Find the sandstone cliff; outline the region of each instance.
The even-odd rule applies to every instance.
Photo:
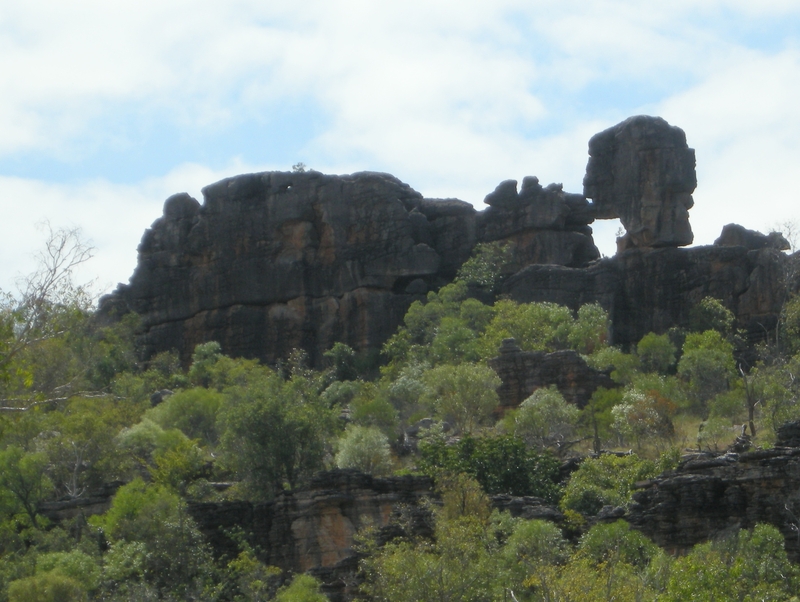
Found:
[[[677,469],[641,485],[625,518],[630,524],[650,537],[654,542],[672,552],[684,552],[694,545],[742,528],[751,528],[758,523],[769,523],[779,529],[785,538],[785,547],[791,560],[800,562],[800,451],[796,446],[800,441],[800,423],[785,426],[775,448],[738,454],[730,453],[719,456],[698,455],[687,460]]]
[[[503,182],[485,198],[488,207],[480,213],[464,201],[428,199],[391,175],[370,173],[334,177],[316,172],[298,173],[272,172],[238,176],[205,187],[203,204],[183,193],[166,200],[163,215],[146,231],[139,247],[139,263],[129,283],[101,302],[101,313],[133,311],[142,316],[142,343],[147,356],[175,348],[186,363],[195,345],[216,339],[227,354],[258,358],[272,364],[295,348],[306,349],[313,365],[320,365],[323,353],[339,340],[360,351],[377,351],[398,326],[412,301],[450,281],[478,242],[510,242],[513,255],[504,292],[519,301],[552,301],[574,307],[597,301],[612,315],[612,343],[627,345],[647,334],[686,324],[691,306],[709,294],[723,301],[755,342],[774,329],[785,295],[783,241],[729,225],[716,246],[679,249],[693,240],[687,216],[696,182],[693,150],[688,147],[683,131],[658,118],[641,116],[629,119],[591,138],[583,195],[564,192],[559,184],[542,187],[535,177]],[[599,259],[590,225],[595,218],[619,217],[627,230],[615,257]]]
[[[479,214],[465,201],[427,199],[390,175],[370,173],[331,177],[316,172],[300,173],[271,172],[234,177],[204,188],[204,204],[182,193],[166,200],[163,215],[145,234],[139,247],[139,264],[128,285],[121,285],[113,296],[102,301],[104,310],[121,305],[142,317],[146,355],[176,348],[186,361],[197,343],[218,340],[226,353],[274,362],[298,347],[306,350],[317,365],[323,353],[339,340],[358,350],[377,350],[396,329],[412,301],[450,281],[479,241],[506,241],[513,243],[514,265],[523,266],[533,262],[579,267],[599,257],[587,225],[589,204],[582,196],[565,194],[557,185],[545,188],[528,179],[518,195],[513,180],[500,186],[490,209]]]

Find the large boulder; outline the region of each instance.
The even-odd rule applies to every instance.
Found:
[[[643,247],[674,247],[692,244],[693,236],[687,213],[693,205],[692,193],[697,185],[694,150],[687,147],[685,133],[679,128],[671,126],[661,118],[637,115],[593,136],[589,142],[589,159],[584,180],[584,195],[593,200],[597,219],[619,218],[627,232],[620,242],[620,248]]]

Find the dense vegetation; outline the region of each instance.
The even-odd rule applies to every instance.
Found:
[[[326,369],[310,370],[301,351],[274,367],[224,355],[216,342],[198,346],[187,369],[169,352],[141,362],[136,349],[137,316],[96,316],[89,292],[71,280],[73,269],[92,255],[75,232],[53,232],[40,258],[40,268],[0,301],[0,601],[77,600],[319,600],[318,583],[303,575],[284,585],[279,570],[263,565],[244,537],[237,558],[215,559],[186,510],[186,502],[232,499],[266,500],[306,482],[314,472],[339,465],[379,475],[420,472],[436,477],[443,505],[430,507],[436,524],[433,540],[408,535],[377,549],[368,532],[363,534],[365,593],[382,600],[579,600],[790,599],[798,584],[797,569],[788,563],[778,531],[765,525],[701,547],[675,560],[622,523],[585,528],[586,520],[606,505],[626,505],[634,483],[674,466],[682,448],[724,450],[746,424],[755,445],[768,446],[784,420],[800,417],[795,378],[800,352],[800,300],[787,303],[779,344],[763,344],[756,364],[746,365],[739,359],[743,344],[730,313],[715,299],[706,299],[693,310],[691,330],[646,335],[635,348],[624,350],[608,346],[608,315],[597,305],[586,305],[576,313],[551,303],[480,302],[496,289],[507,253],[502,247],[484,245],[462,269],[456,281],[411,306],[401,329],[386,343],[380,361],[337,343],[328,353]],[[517,409],[496,415],[498,378],[487,362],[509,336],[524,350],[576,349],[596,368],[609,370],[620,388],[598,391],[583,410],[566,402],[556,388],[538,390]],[[568,519],[563,532],[552,523],[516,520],[489,510],[487,494],[535,495],[561,507]],[[44,502],[83,498],[110,485],[118,488],[106,513],[53,525],[42,513]],[[583,461],[566,483],[559,482],[559,465],[566,456],[605,450],[634,450],[630,455],[597,454]],[[413,425],[417,446],[403,445],[403,435]]]

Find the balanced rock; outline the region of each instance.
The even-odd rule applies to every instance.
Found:
[[[636,247],[673,247],[691,244],[693,236],[687,213],[693,205],[692,193],[697,185],[694,150],[687,147],[685,133],[679,128],[671,126],[661,118],[646,116],[636,116],[593,136],[589,142],[589,159],[584,180],[584,196],[592,199],[598,219],[619,218],[627,233],[618,243],[621,249]]]

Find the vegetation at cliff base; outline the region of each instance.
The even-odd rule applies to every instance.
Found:
[[[784,421],[799,418],[797,301],[788,302],[780,346],[764,346],[747,366],[731,313],[715,299],[705,299],[691,315],[691,329],[648,334],[628,350],[610,346],[608,315],[598,304],[574,310],[550,303],[485,302],[487,292],[496,290],[507,255],[502,247],[481,247],[456,280],[410,305],[402,327],[386,342],[379,367],[339,342],[326,355],[327,366],[312,368],[300,349],[276,367],[228,356],[216,341],[198,345],[190,359],[168,352],[144,359],[136,343],[137,315],[96,311],[88,288],[73,282],[74,269],[92,255],[75,230],[52,232],[38,267],[18,291],[2,294],[0,315],[0,601],[261,600],[322,600],[320,583],[309,575],[289,575],[263,563],[262,549],[249,533],[228,533],[238,546],[236,555],[219,557],[192,517],[192,504],[244,500],[262,504],[309,483],[319,470],[356,469],[374,476],[428,475],[436,482],[436,493],[423,509],[431,521],[425,534],[406,529],[380,547],[369,532],[361,533],[363,594],[377,600],[579,600],[792,599],[798,587],[797,568],[787,561],[779,531],[765,524],[701,546],[674,559],[624,523],[602,521],[603,510],[627,506],[637,484],[677,465],[683,450],[723,451],[747,430],[750,445],[770,446]],[[582,408],[555,385],[537,389],[516,408],[500,407],[500,379],[491,364],[503,344],[531,352],[574,351],[592,367],[610,374],[610,386],[597,389]],[[525,520],[492,509],[491,496],[527,496],[552,511],[553,521]]]

